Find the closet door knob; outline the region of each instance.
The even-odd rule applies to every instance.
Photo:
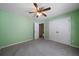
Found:
[[[59,33],[59,31],[56,31],[56,33]]]

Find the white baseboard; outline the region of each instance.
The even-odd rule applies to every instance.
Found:
[[[27,42],[32,40],[34,39],[30,39],[28,40],[27,40],[15,43],[7,45],[0,47],[0,51],[3,47],[4,48],[11,46],[22,43]]]

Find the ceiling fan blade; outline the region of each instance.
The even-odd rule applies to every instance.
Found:
[[[28,12],[31,13],[35,13],[33,12]]]
[[[37,3],[33,3],[36,8],[38,7]]]
[[[49,8],[43,9],[43,11],[47,11],[51,9],[51,7],[47,7]]]
[[[44,15],[46,17],[48,16],[44,13],[41,14]]]

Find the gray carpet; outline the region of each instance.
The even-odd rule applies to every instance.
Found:
[[[42,40],[34,40],[27,42],[19,44],[5,48],[1,49],[0,51],[0,55],[3,56],[78,56],[79,54],[79,49],[77,48],[75,48],[62,44],[52,41],[48,40],[44,40],[40,39]]]

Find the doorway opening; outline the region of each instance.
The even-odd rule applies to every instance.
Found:
[[[44,23],[38,24],[40,23],[35,23],[34,28],[34,39],[36,39],[43,38],[44,40]]]
[[[42,23],[43,24],[39,24],[39,38],[44,38],[44,24]]]

